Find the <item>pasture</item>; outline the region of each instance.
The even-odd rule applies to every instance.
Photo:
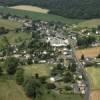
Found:
[[[98,67],[90,67],[86,68],[87,73],[90,78],[91,85],[91,89],[94,90],[100,90],[100,68]]]
[[[0,100],[29,100],[31,99],[27,98],[24,92],[22,87],[17,85],[15,81],[14,80],[10,80],[2,79],[4,80],[0,79]]]
[[[14,21],[10,21],[6,19],[0,19],[0,27],[4,27],[9,29],[13,29],[18,28],[22,26],[22,24]]]
[[[91,86],[90,100],[100,100],[100,68],[93,67],[89,67],[87,68],[86,69],[86,70],[90,80]]]
[[[92,19],[82,22],[80,22],[77,26],[81,28],[85,28],[86,27],[90,28],[97,27],[99,24],[100,26],[100,19]]]
[[[35,12],[44,13],[48,13],[50,11],[48,9],[44,9],[39,7],[34,6],[22,5],[17,5],[19,6],[15,6],[9,7],[9,8],[21,10],[23,10]]]
[[[76,55],[78,59],[80,59],[82,54],[84,54],[85,57],[96,57],[100,52],[100,47],[96,47],[92,48],[80,49],[76,51]]]
[[[30,65],[26,66],[28,65],[24,66],[23,67],[25,71],[25,76],[31,76],[36,74],[37,73],[41,76],[49,76],[50,74],[50,68],[54,66],[47,64],[32,64],[34,65]]]
[[[31,38],[31,34],[29,33],[21,32],[17,33],[13,32],[9,32],[8,34],[2,35],[0,37],[0,47],[4,47],[6,44],[5,37],[9,40],[7,41],[13,44],[15,44],[22,43],[24,41],[29,40]]]

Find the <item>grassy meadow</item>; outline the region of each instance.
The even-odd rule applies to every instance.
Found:
[[[6,45],[5,39],[4,38],[6,37],[10,43],[14,44],[18,44],[22,42],[30,39],[31,38],[31,34],[29,33],[21,32],[17,33],[13,32],[9,32],[8,34],[2,35],[0,37],[0,47],[2,47]]]
[[[9,29],[13,29],[18,28],[22,26],[22,24],[17,22],[6,20],[8,19],[0,19],[0,27],[4,27]]]
[[[24,66],[23,67],[25,71],[25,76],[32,76],[36,74],[37,73],[41,76],[50,76],[50,69],[52,66],[53,65],[45,64],[32,64],[34,65],[30,65],[26,66],[28,65]]]
[[[77,25],[78,27],[83,28],[88,27],[89,28],[98,27],[96,26],[100,25],[100,19],[92,19],[88,20],[81,22]]]
[[[98,67],[90,67],[86,68],[87,73],[90,78],[91,85],[91,89],[94,90],[100,90],[100,68]]]
[[[17,85],[15,81],[13,80],[7,80],[5,79],[1,80],[0,78],[0,92],[1,90],[0,95],[0,100],[30,100],[30,99],[26,97],[28,96],[26,96],[24,91],[22,87]]]

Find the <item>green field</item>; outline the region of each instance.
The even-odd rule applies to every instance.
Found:
[[[0,78],[0,100],[29,100],[26,96],[21,86],[18,86],[15,81],[11,80],[1,80]]]
[[[17,85],[15,81],[13,80],[7,80],[5,79],[1,80],[0,78],[0,100],[33,100],[28,98],[28,96],[27,98],[24,91],[22,87]],[[37,100],[83,100],[83,98],[79,95],[67,94],[63,94],[59,95],[61,94],[49,93],[51,94],[45,94],[39,99]]]
[[[99,90],[100,88],[100,68],[93,67],[89,67],[87,68],[86,69],[86,70],[88,74],[88,75],[90,78],[91,85],[91,89],[95,90]]]
[[[45,14],[39,13],[28,11],[17,10],[4,7],[0,7],[0,13],[3,13],[8,14],[9,13],[13,15],[17,15],[22,17],[28,15],[26,16],[30,16],[33,20],[38,20],[51,21],[57,22],[57,21],[69,24],[76,24],[85,20],[74,19],[70,19],[55,15],[49,14]]]
[[[31,76],[36,74],[37,73],[41,76],[50,76],[50,69],[52,66],[53,65],[43,64],[32,64],[34,65],[23,66],[23,67],[25,71],[25,76]]]
[[[4,27],[10,29],[20,28],[22,25],[22,24],[17,22],[6,20],[8,19],[0,19],[0,27]]]
[[[92,19],[90,20],[89,20],[82,22],[79,23],[78,26],[79,27],[83,28],[88,27],[88,28],[97,27],[99,24],[100,26],[100,19]]]
[[[25,39],[25,41],[30,39],[31,38],[31,34],[29,33],[21,32],[17,33],[13,32],[11,32],[5,35],[1,35],[0,38],[0,47],[2,47],[6,45],[4,38],[6,36],[9,42],[13,44],[14,44],[17,43],[15,44],[23,42]]]

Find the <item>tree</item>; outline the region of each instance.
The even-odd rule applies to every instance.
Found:
[[[97,57],[98,58],[100,58],[100,52]]]
[[[32,59],[33,58],[29,58],[27,61],[27,62],[29,65],[33,64]]]
[[[17,84],[22,85],[24,81],[24,70],[20,68],[20,70],[19,68],[16,72],[16,80]]]
[[[5,65],[7,70],[6,70],[8,74],[12,75],[15,74],[18,64],[18,59],[11,57],[7,58],[5,61]]]
[[[3,71],[1,67],[0,68],[0,75],[2,75]]]
[[[70,64],[69,64],[68,68],[71,72],[75,72],[76,71],[76,67],[77,67],[75,63],[74,62]]]
[[[56,87],[56,85],[52,83],[48,83],[47,86],[48,89],[55,89]]]
[[[84,60],[85,58],[83,53],[81,56],[81,60]]]
[[[24,85],[25,91],[27,95],[27,96],[31,97],[36,98],[42,95],[42,88],[40,80],[35,78],[36,77],[33,77],[25,81]]]
[[[73,74],[71,72],[67,72],[65,76],[64,77],[64,82],[72,82],[73,80]]]

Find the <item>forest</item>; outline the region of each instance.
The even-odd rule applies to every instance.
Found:
[[[0,5],[3,6],[1,5],[6,6],[12,6],[16,5],[27,4],[35,6],[39,6],[40,7],[49,9],[50,10],[49,14],[50,13],[62,16],[69,18],[73,18],[84,19],[99,18],[100,18],[100,0],[0,0]]]

